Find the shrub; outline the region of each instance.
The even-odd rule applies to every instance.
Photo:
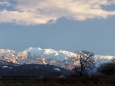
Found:
[[[105,63],[103,64],[98,68],[98,72],[100,72],[102,74],[106,75],[110,75],[115,74],[115,63],[113,62],[109,63]]]

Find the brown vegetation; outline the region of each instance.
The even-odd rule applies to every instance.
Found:
[[[109,75],[111,76],[103,75],[105,76],[101,75],[86,76],[88,75],[84,76],[86,75],[82,76],[73,76],[66,78],[51,78],[35,79],[21,80],[11,79],[13,80],[9,80],[5,79],[7,80],[1,79],[0,82],[0,86],[52,86],[50,85],[55,86],[115,86],[115,75]]]

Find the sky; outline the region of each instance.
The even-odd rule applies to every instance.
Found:
[[[115,55],[115,4],[115,0],[56,0],[5,0],[0,0],[0,49],[10,49],[18,51],[22,51],[30,47],[39,47],[44,49],[46,48],[50,48],[56,50],[65,50],[73,52],[75,52],[79,50],[85,50],[93,52],[94,54],[105,55]]]

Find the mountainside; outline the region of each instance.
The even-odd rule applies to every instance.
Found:
[[[56,66],[61,67],[66,69],[70,69],[71,70],[74,66],[79,65],[79,61],[77,59],[79,58],[77,54],[67,51],[62,50],[56,51],[52,49],[48,49],[34,48],[30,47],[32,48],[26,49],[26,50],[22,52],[18,52],[11,50],[6,50],[0,49],[0,60],[2,61],[9,62],[17,64],[22,64],[20,65],[25,64],[47,64]],[[114,56],[106,56],[98,55],[94,55],[93,59],[94,58],[95,59],[96,67],[97,67],[101,64],[106,62],[110,62],[111,60],[111,59],[115,58]]]
[[[52,78],[57,77],[63,77],[67,76],[71,74],[71,71],[64,69],[63,68],[51,65],[47,65],[35,64],[31,64],[17,65],[12,65],[14,64],[10,65],[12,64],[5,66],[7,65],[0,65],[0,77],[5,78],[37,78],[50,77],[54,77]]]

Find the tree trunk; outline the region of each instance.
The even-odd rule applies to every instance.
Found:
[[[83,74],[83,65],[81,63],[80,75],[81,77]]]

